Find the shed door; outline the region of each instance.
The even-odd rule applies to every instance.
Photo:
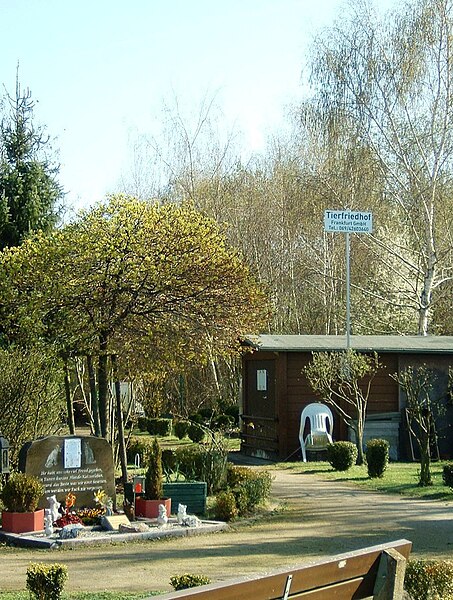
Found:
[[[243,412],[242,443],[242,450],[248,454],[265,458],[275,458],[278,454],[278,445],[275,392],[275,360],[247,360],[246,365],[246,376]]]

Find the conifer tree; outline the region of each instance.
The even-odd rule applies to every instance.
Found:
[[[35,127],[33,123],[34,103],[29,90],[22,91],[16,75],[16,88],[14,97],[6,93],[3,104],[3,113],[0,125],[0,249],[11,246],[17,246],[32,232],[38,230],[46,231],[52,228],[57,220],[59,205],[63,197],[63,190],[57,179],[58,167],[52,163],[48,156],[50,150],[49,138],[41,127]]]

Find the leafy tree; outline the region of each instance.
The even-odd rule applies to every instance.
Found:
[[[34,104],[29,90],[22,92],[18,78],[16,78],[16,89],[14,97],[7,94],[5,98],[5,113],[0,124],[0,249],[20,244],[32,232],[38,230],[48,231],[56,222],[59,208],[58,204],[63,198],[62,188],[57,181],[58,167],[52,164],[45,152],[48,148],[49,140],[42,128],[35,127],[33,123]]]
[[[418,0],[402,6],[399,11],[379,20],[368,2],[351,4],[351,12],[340,22],[325,31],[315,42],[312,69],[314,117],[317,129],[335,133],[339,121],[349,125],[351,139],[370,153],[379,170],[384,185],[380,188],[382,204],[390,211],[400,231],[395,237],[384,227],[377,228],[373,238],[375,247],[398,260],[400,277],[404,278],[407,296],[402,298],[401,305],[410,305],[418,315],[418,333],[427,335],[433,304],[439,291],[451,278],[452,248],[451,193],[453,144],[452,49],[449,43],[453,29],[450,0]]]
[[[171,370],[181,365],[207,362],[213,350],[218,356],[234,348],[240,334],[258,328],[267,314],[265,295],[236,251],[229,247],[215,222],[205,217],[188,205],[159,205],[122,196],[116,196],[80,215],[76,221],[49,235],[39,234],[20,247],[6,250],[0,264],[4,319],[10,332],[19,338],[32,334],[54,340],[65,352],[98,356],[98,392],[101,435],[106,436],[108,432],[108,356],[118,356],[118,372],[136,375],[147,368]]]
[[[436,420],[445,413],[445,409],[440,398],[435,395],[434,385],[436,378],[434,370],[426,365],[422,365],[418,367],[408,367],[400,373],[391,376],[398,382],[406,397],[406,408],[410,432],[416,441],[420,452],[420,463],[419,486],[432,486],[431,466],[431,446],[437,435],[436,428]]]
[[[305,367],[304,373],[313,389],[325,403],[331,405],[335,411],[354,432],[358,453],[357,464],[363,464],[364,460],[363,445],[363,437],[369,393],[373,379],[380,366],[377,355],[370,356],[358,353],[353,350],[349,350],[345,352],[325,352],[313,353],[312,361]]]
[[[0,430],[9,440],[12,446],[12,462],[16,464],[18,453],[21,447],[25,442],[38,437],[57,433],[62,428],[65,405],[63,399],[63,381],[61,368],[58,357],[48,348],[37,346],[26,350],[11,346],[5,349],[0,349]]]

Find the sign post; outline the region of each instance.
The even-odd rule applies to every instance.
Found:
[[[346,341],[347,349],[350,350],[350,254],[350,233],[372,233],[373,221],[371,212],[363,212],[344,210],[326,210],[324,214],[324,228],[325,232],[342,233],[346,234],[346,307]]]

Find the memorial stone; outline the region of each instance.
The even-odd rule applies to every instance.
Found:
[[[70,492],[76,495],[76,508],[97,506],[93,494],[99,490],[103,490],[112,500],[115,507],[115,485],[112,447],[106,439],[92,436],[49,436],[25,444],[20,453],[20,467],[24,472],[38,477],[43,483],[45,490],[39,504],[40,509],[48,506],[47,497],[54,495],[64,507],[66,495]]]

